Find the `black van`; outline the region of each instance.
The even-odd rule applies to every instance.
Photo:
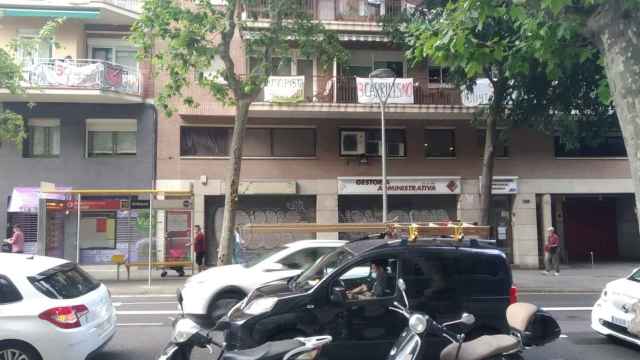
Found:
[[[302,336],[330,334],[334,341],[322,352],[328,359],[384,359],[406,324],[406,319],[387,308],[401,296],[397,288],[397,278],[404,279],[411,308],[426,313],[440,323],[458,319],[463,311],[477,316],[475,327],[468,332],[470,337],[506,332],[508,328],[505,316],[506,307],[516,300],[509,265],[503,251],[472,241],[454,242],[450,240],[428,239],[409,243],[397,240],[374,239],[352,242],[320,259],[297,277],[267,284],[255,290],[232,310],[223,321],[226,332],[225,340],[230,348],[242,349],[256,346],[267,341]],[[435,350],[424,357],[437,359],[437,355],[447,343],[434,337],[428,347]],[[357,296],[353,294],[356,288],[367,290]],[[376,271],[377,275],[374,280],[371,271]]]

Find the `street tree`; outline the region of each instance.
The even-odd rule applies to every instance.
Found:
[[[41,29],[36,37],[32,38],[17,38],[12,40],[6,48],[0,48],[0,89],[5,89],[12,95],[24,93],[23,85],[23,68],[19,58],[17,58],[18,48],[25,54],[36,50],[42,41],[46,41],[53,42],[53,37],[57,28],[64,21],[64,17],[47,22]],[[3,108],[0,101],[0,143],[5,141],[10,142],[14,142],[19,148],[23,141],[26,137],[26,133],[23,118],[19,114]]]
[[[583,131],[596,127],[600,129],[610,126],[611,121],[603,121],[613,116],[611,108],[595,99],[599,84],[598,79],[602,77],[602,67],[597,64],[598,58],[587,48],[577,46],[563,47],[563,41],[553,45],[558,54],[562,53],[564,64],[556,66],[551,72],[543,59],[535,57],[535,52],[525,26],[514,17],[514,13],[522,10],[520,6],[508,1],[461,0],[430,3],[417,8],[398,22],[390,22],[390,28],[396,29],[394,37],[408,48],[408,56],[416,61],[429,61],[449,68],[449,75],[451,81],[470,90],[479,78],[487,79],[494,90],[487,105],[479,107],[474,120],[479,127],[484,127],[485,136],[480,185],[480,222],[488,225],[491,208],[491,192],[497,144],[498,140],[498,128],[528,127],[552,133],[559,129],[567,147],[577,146],[581,143],[595,143],[603,131]],[[594,72],[592,76],[583,76],[578,67],[589,68]]]
[[[523,8],[513,14],[517,21],[521,22],[532,39],[536,57],[556,66],[561,66],[564,59],[558,56],[558,48],[552,45],[558,42],[574,47],[580,43],[570,39],[586,38],[593,50],[598,52],[606,72],[606,79],[602,82],[600,94],[603,101],[607,102],[612,101],[616,109],[628,156],[635,195],[636,209],[640,209],[640,20],[640,0],[514,0]],[[636,215],[640,221],[640,212],[636,211]]]
[[[157,103],[169,117],[174,113],[176,100],[188,106],[199,106],[194,99],[183,94],[183,90],[193,85],[206,89],[214,99],[226,105],[235,106],[235,118],[225,183],[225,201],[222,230],[219,240],[218,257],[217,261],[220,266],[231,262],[243,142],[250,106],[254,102],[272,74],[296,52],[300,57],[317,59],[320,65],[327,66],[345,60],[346,52],[340,45],[337,35],[327,30],[319,23],[314,21],[304,0],[226,0],[222,6],[207,0],[146,0],[141,17],[133,26],[131,39],[140,47],[141,57],[151,59],[155,70],[166,73],[169,78],[157,96]],[[237,46],[241,46],[247,59],[251,58],[251,68],[246,72],[238,67],[233,54]],[[211,68],[215,63],[220,65],[211,76],[194,76],[194,72]]]

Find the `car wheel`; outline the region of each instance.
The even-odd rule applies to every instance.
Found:
[[[209,307],[208,313],[213,321],[217,321],[228,313],[231,308],[244,299],[245,295],[240,293],[234,292],[229,292],[218,295],[214,298]]]
[[[41,357],[35,349],[31,346],[25,343],[20,342],[16,341],[6,341],[4,342],[0,342],[0,359],[5,360],[41,360]]]

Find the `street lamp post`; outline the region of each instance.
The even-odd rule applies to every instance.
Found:
[[[387,195],[387,178],[386,159],[387,155],[385,121],[385,108],[394,86],[396,79],[395,73],[389,69],[384,68],[382,69],[376,69],[368,75],[371,83],[371,87],[375,93],[380,107],[381,117],[381,156],[382,178],[382,222],[387,223],[388,206]],[[382,93],[380,88],[376,87],[373,78],[392,78],[393,80],[391,85],[385,95]]]

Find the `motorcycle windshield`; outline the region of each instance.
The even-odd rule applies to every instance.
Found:
[[[416,360],[420,351],[421,344],[421,340],[419,336],[414,333],[407,327],[402,333],[392,348],[386,360]]]

